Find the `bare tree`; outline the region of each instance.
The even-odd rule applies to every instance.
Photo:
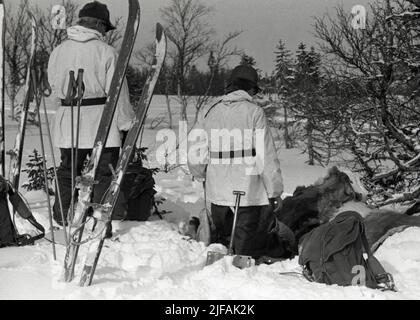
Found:
[[[195,118],[193,124],[197,122],[199,113],[202,109],[202,107],[208,103],[210,99],[210,95],[209,94],[214,81],[215,77],[221,68],[225,67],[230,57],[235,56],[240,56],[244,52],[236,47],[230,47],[230,43],[236,39],[237,37],[241,35],[242,31],[235,31],[229,33],[220,41],[213,42],[211,45],[212,50],[211,48],[208,64],[210,71],[210,75],[206,90],[202,95],[196,97],[194,105],[196,110],[195,114]]]
[[[167,110],[168,122],[168,126],[171,130],[173,126],[173,114],[171,109],[170,88],[171,81],[174,74],[174,56],[176,55],[174,51],[168,51],[164,64],[161,70],[159,80],[164,82],[164,91]],[[134,56],[141,66],[146,66],[150,67],[153,62],[154,53],[155,51],[153,43],[150,43],[144,48],[135,52]],[[158,120],[159,124],[163,121],[162,120]],[[154,125],[151,126],[154,127]]]
[[[28,7],[28,0],[22,0],[19,5],[15,14],[11,14],[11,10],[7,10],[10,14],[6,15],[6,31],[5,40],[7,44],[5,47],[5,59],[8,69],[8,79],[6,87],[6,91],[11,103],[11,118],[15,120],[15,113],[16,101],[18,94],[24,83],[26,77],[27,67],[29,56],[30,37],[31,37],[29,18],[27,13]]]
[[[31,9],[35,16],[38,22],[38,34],[40,51],[48,54],[49,55],[53,50],[56,47],[66,39],[67,39],[67,34],[66,29],[54,28],[52,21],[53,16],[58,13],[53,11],[54,6],[50,6],[46,11],[38,6]],[[61,6],[64,8],[66,20],[64,26],[68,27],[74,24],[76,21],[78,6],[74,0],[62,0]],[[114,26],[117,28],[107,33],[104,40],[110,45],[115,46],[122,37],[120,27],[122,19],[123,18],[119,17],[114,20]]]
[[[38,46],[41,52],[48,53],[47,58],[53,49],[66,39],[67,37],[66,29],[54,28],[52,21],[54,15],[59,13],[52,11],[53,7],[51,6],[47,9],[42,9],[36,5],[32,10],[33,13],[37,20],[38,26]],[[65,14],[66,20],[64,25],[65,27],[70,26],[73,24],[76,18],[76,12],[78,7],[74,0],[63,0],[61,5],[65,10]]]
[[[353,155],[366,176],[377,203],[389,203],[389,197],[399,193],[415,194],[419,186],[420,172],[420,142],[419,135],[420,113],[418,107],[419,98],[420,70],[419,47],[416,43],[420,35],[418,22],[404,18],[414,7],[407,2],[402,0],[374,1],[369,8],[372,13],[368,17],[365,30],[354,29],[351,24],[352,16],[341,7],[337,8],[336,17],[325,16],[315,20],[315,31],[318,38],[322,41],[321,46],[324,52],[344,67],[343,78],[357,80],[367,95],[365,102],[352,104],[343,115],[346,119],[346,133]]]
[[[187,110],[188,100],[185,95],[186,81],[186,77],[190,68],[196,60],[202,57],[210,51],[211,47],[211,39],[214,34],[214,30],[208,25],[207,20],[213,9],[200,2],[199,0],[172,0],[170,5],[161,9],[161,15],[165,23],[165,27],[168,38],[175,48],[176,55],[175,58],[175,66],[177,82],[177,92],[181,105],[181,120],[187,120]]]

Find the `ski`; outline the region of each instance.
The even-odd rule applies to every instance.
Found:
[[[31,79],[32,71],[34,67],[36,49],[37,37],[37,26],[36,21],[33,15],[29,11],[28,13],[30,17],[31,25],[31,44],[30,55],[27,70],[25,86],[25,93],[17,135],[16,136],[14,148],[7,153],[11,156],[10,162],[9,179],[13,187],[16,192],[19,190],[20,176],[22,158],[25,134],[26,129],[29,105],[30,105],[30,94],[31,88],[33,84]]]
[[[64,263],[64,281],[69,282],[73,280],[74,276],[74,270],[80,244],[82,238],[87,211],[89,209],[97,167],[101,158],[103,148],[105,148],[121,89],[124,81],[127,68],[135,42],[140,22],[140,7],[139,0],[128,0],[129,4],[129,10],[127,24],[122,44],[106,102],[93,148],[92,153],[82,172],[82,176],[77,178],[76,186],[79,190],[78,197],[78,201],[75,208],[75,213],[73,219],[73,225],[79,225],[79,228],[72,234],[72,238],[67,248]]]
[[[90,243],[81,276],[80,283],[81,286],[87,286],[91,285],[96,267],[104,242],[107,237],[107,230],[110,223],[111,225],[111,217],[120,192],[120,187],[133,153],[135,145],[140,133],[153,95],[154,89],[166,56],[166,37],[161,25],[157,23],[156,30],[156,48],[154,61],[142,91],[142,95],[138,103],[136,110],[136,115],[133,126],[129,131],[126,139],[109,189],[100,205],[96,206],[93,214],[96,224],[96,229],[100,231],[100,236],[93,239]]]
[[[5,47],[5,10],[4,1],[0,0],[0,53],[0,114],[0,164],[1,162],[0,174],[5,178],[5,96],[5,52],[4,54]]]

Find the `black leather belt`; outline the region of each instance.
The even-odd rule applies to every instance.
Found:
[[[103,97],[99,98],[92,98],[82,99],[81,104],[81,106],[85,106],[104,105],[106,102],[107,98],[106,97]],[[61,99],[61,105],[65,107],[70,107],[73,103],[73,106],[77,106],[77,99],[73,99],[72,104],[67,102],[63,99]]]
[[[236,158],[255,157],[256,155],[256,149],[251,149],[247,150],[227,151],[213,152],[212,150],[210,153],[210,158],[215,159],[227,159],[232,158],[230,159]]]

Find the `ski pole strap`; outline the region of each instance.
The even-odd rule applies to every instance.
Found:
[[[65,100],[61,100],[68,104],[70,105],[75,99],[77,95],[77,84],[74,75],[74,71],[70,70],[72,71],[69,71],[69,81],[68,85],[67,94]]]
[[[80,69],[78,70],[77,85],[77,98],[80,102],[82,99],[84,94],[85,88],[85,86],[83,80],[84,69]]]
[[[81,106],[89,106],[104,105],[106,102],[107,98],[106,97],[103,97],[99,98],[94,98],[82,99],[81,104]],[[69,107],[77,105],[78,101],[77,99],[74,99],[70,101],[64,100],[66,99],[61,99],[61,106],[65,107]]]

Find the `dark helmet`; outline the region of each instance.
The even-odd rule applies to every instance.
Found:
[[[228,83],[228,87],[230,87],[235,86],[236,88],[235,84],[242,84],[242,86],[251,88],[255,88],[259,93],[261,90],[258,86],[259,77],[257,72],[252,66],[248,65],[239,65],[233,69]]]
[[[110,21],[110,14],[106,5],[101,3],[97,1],[93,1],[93,2],[87,4],[80,10],[79,14],[79,18],[83,18],[86,17],[96,19],[104,23],[106,27],[107,27],[106,32],[116,29],[112,24]]]

